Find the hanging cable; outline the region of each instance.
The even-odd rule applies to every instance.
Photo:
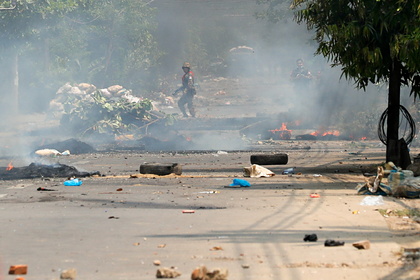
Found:
[[[408,145],[412,142],[415,136],[415,132],[416,128],[415,122],[408,111],[404,106],[400,105],[400,110],[402,117],[400,120],[399,127],[399,131],[404,125],[404,132],[402,133],[402,137]],[[386,127],[388,115],[388,107],[382,114],[379,121],[378,128],[378,134],[379,138],[383,144],[387,145],[387,138]]]

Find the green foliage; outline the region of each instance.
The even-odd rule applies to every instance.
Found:
[[[391,73],[396,65],[403,70],[397,72],[400,84],[411,86],[413,95],[420,96],[420,91],[419,26],[420,28],[419,13],[420,2],[416,0],[405,0],[391,1],[379,0],[373,1],[369,0],[355,1],[333,0],[293,0],[293,6],[296,10],[295,18],[298,23],[306,22],[309,29],[314,29],[316,33],[315,39],[318,43],[317,54],[321,54],[331,61],[333,66],[341,66],[344,77],[348,79],[354,79],[358,87],[364,89],[370,83],[389,82]]]
[[[162,54],[158,49],[153,33],[156,27],[155,18],[155,10],[145,3],[134,0],[31,0],[17,0],[16,9],[0,11],[0,61],[3,60],[3,69],[12,69],[11,62],[6,59],[19,54],[19,80],[22,100],[26,100],[38,95],[36,99],[43,99],[46,105],[59,86],[67,82],[87,82],[103,87],[115,84],[124,84],[139,91],[148,89],[143,86],[149,82],[150,68],[156,65]],[[10,5],[10,1],[0,1],[5,6]],[[2,85],[4,93],[9,90]]]
[[[186,48],[184,50],[184,57],[188,57],[190,61],[194,61],[194,67],[198,69],[202,69],[205,65],[206,66],[210,63],[209,58],[209,57],[203,43],[202,42],[201,38],[203,38],[203,34],[200,34],[200,33],[198,28],[193,28],[188,31],[188,32]]]
[[[16,46],[18,42],[27,42],[42,33],[43,23],[53,27],[63,16],[65,14],[72,11],[78,7],[78,1],[72,0],[53,0],[45,1],[35,0],[31,1],[27,0],[16,0],[16,6],[14,9],[2,11],[0,14],[0,28],[2,31],[0,34],[1,44],[6,47]],[[10,7],[10,1],[0,1],[0,5],[4,7]]]
[[[86,32],[84,40],[90,52],[87,61],[81,65],[82,69],[86,74],[90,82],[100,85],[111,84],[125,84],[131,88],[138,88],[143,84],[143,80],[147,80],[147,70],[151,67],[155,65],[162,54],[158,49],[152,33],[156,29],[156,24],[154,20],[155,10],[147,5],[141,4],[137,1],[133,0],[114,1],[104,0],[92,1],[90,6],[82,11],[83,13],[75,13],[71,15],[72,22],[80,22],[86,15],[90,22],[74,26],[82,32]]]
[[[112,101],[108,100],[102,95],[100,91],[96,91],[90,98],[82,98],[77,95],[68,95],[63,103],[64,104],[65,114],[62,119],[62,125],[74,132],[82,136],[94,133],[116,135],[120,135],[128,132],[132,132],[138,130],[142,126],[154,119],[150,112],[153,108],[152,104],[150,100],[145,99],[138,103],[130,102],[123,98],[116,101]]]

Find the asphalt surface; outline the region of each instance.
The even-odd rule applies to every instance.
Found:
[[[212,270],[216,268],[228,269],[230,280],[265,279],[419,279],[411,275],[415,268],[403,262],[400,253],[402,247],[419,247],[418,235],[391,231],[377,209],[405,207],[406,201],[384,196],[385,205],[364,206],[360,204],[364,197],[356,194],[356,185],[365,181],[362,173],[383,162],[385,148],[377,142],[321,141],[269,141],[253,147],[253,151],[230,151],[218,150],[195,152],[154,152],[117,150],[47,159],[50,164],[56,162],[73,166],[80,171],[99,171],[101,176],[82,178],[82,186],[63,186],[64,178],[43,178],[0,181],[0,280],[16,279],[17,275],[7,275],[10,265],[24,264],[28,266],[27,280],[58,279],[63,270],[74,268],[77,272],[77,279],[101,280],[154,279],[158,268],[172,267],[182,274],[177,279],[191,279],[191,272],[201,264]],[[250,166],[250,155],[288,153],[288,165],[265,166],[277,175],[267,178],[243,178],[243,168]],[[159,176],[139,174],[139,166],[145,162],[180,163],[183,170],[182,175]],[[251,187],[227,188],[234,178],[245,179],[251,183]],[[357,250],[351,243],[368,239],[372,247],[367,250]],[[345,242],[344,246],[326,248],[323,243],[328,239]],[[303,242],[304,235],[314,233],[319,238],[317,242]],[[15,167],[28,164],[28,158],[13,158]],[[282,176],[282,170],[295,167],[295,174]],[[7,166],[11,158],[0,158],[0,166]],[[310,197],[313,193],[319,194],[318,198]],[[38,187],[51,190],[39,191]]]

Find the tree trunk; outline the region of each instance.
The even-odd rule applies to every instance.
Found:
[[[387,162],[391,161],[398,166],[399,166],[401,159],[401,155],[398,143],[399,139],[399,123],[400,101],[400,92],[401,70],[401,65],[399,61],[395,60],[392,63],[390,71],[388,102],[387,130],[387,136],[386,159]]]

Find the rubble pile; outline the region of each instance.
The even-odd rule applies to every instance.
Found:
[[[132,94],[132,90],[129,90],[119,85],[115,85],[102,89],[98,89],[92,84],[83,83],[74,85],[67,83],[57,91],[56,96],[49,104],[49,116],[60,119],[60,125],[69,131],[80,136],[95,134],[107,134],[113,137],[120,135],[130,134],[134,131],[137,133],[145,133],[140,129],[147,128],[151,124],[163,120],[166,125],[170,124],[173,120],[172,116],[159,112],[155,105],[150,99],[138,97]]]

